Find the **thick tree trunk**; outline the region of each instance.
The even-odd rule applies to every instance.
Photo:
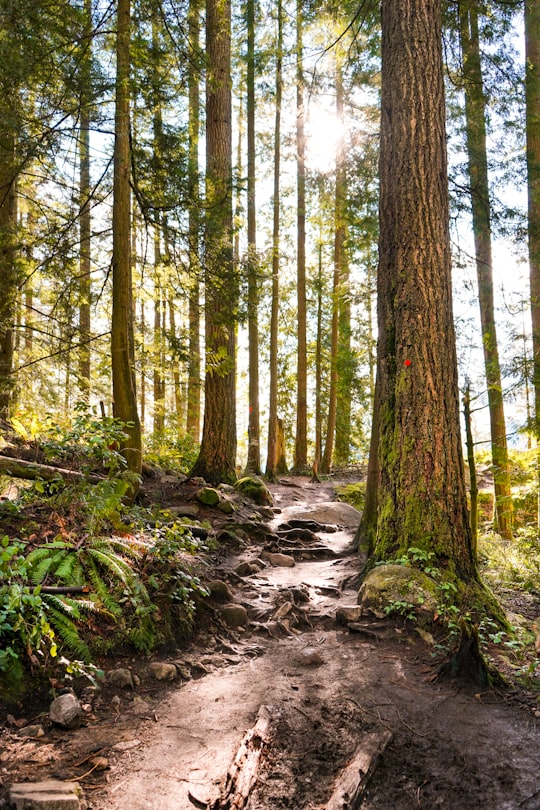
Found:
[[[382,0],[382,82],[380,176],[380,221],[378,291],[379,331],[378,375],[380,415],[378,526],[374,554],[377,559],[389,559],[414,546],[434,553],[438,564],[464,579],[476,578],[467,507],[459,424],[459,403],[452,303],[443,68],[441,33],[441,2],[420,0]]]
[[[201,448],[191,474],[201,476],[211,483],[230,482],[236,480],[236,448],[235,345],[238,290],[233,258],[232,195],[232,138],[231,115],[230,42],[231,12],[229,0],[207,0],[206,13],[206,49],[208,58],[206,100],[206,200],[205,245],[205,294],[206,358],[204,423]]]
[[[91,378],[91,353],[89,340],[91,336],[91,216],[90,197],[91,193],[90,162],[90,127],[91,93],[92,39],[92,0],[84,0],[84,26],[83,53],[81,59],[80,82],[79,174],[79,289],[80,293],[79,314],[79,330],[81,346],[79,350],[79,386],[83,400],[89,401]]]
[[[277,0],[276,80],[275,106],[274,147],[273,227],[272,238],[272,299],[271,304],[269,388],[269,414],[266,477],[271,481],[276,480],[277,474],[278,444],[278,388],[279,284],[280,244],[280,185],[281,111],[283,88],[282,63],[283,39],[283,17],[282,0]]]
[[[128,436],[122,448],[129,470],[140,475],[142,463],[141,444],[141,429],[137,407],[134,366],[133,309],[131,251],[130,137],[129,111],[130,103],[129,87],[130,77],[130,0],[118,0],[117,25],[117,60],[113,200],[113,248],[112,265],[113,287],[111,349],[114,408],[115,416],[125,422]]]
[[[188,73],[188,118],[188,178],[189,200],[188,223],[189,237],[189,336],[187,411],[186,430],[198,442],[200,435],[201,391],[200,307],[200,278],[201,266],[199,257],[200,243],[200,225],[199,160],[198,156],[199,144],[200,107],[199,72],[197,63]],[[191,53],[197,59],[199,55],[200,45],[200,0],[190,0],[188,15],[188,34]]]
[[[304,472],[307,468],[307,311],[306,284],[306,184],[305,147],[304,73],[303,68],[303,17],[301,0],[297,0],[296,17],[297,55],[297,132],[296,136],[297,152],[297,385],[295,457],[294,467],[297,472]]]
[[[482,334],[490,419],[497,529],[505,539],[512,538],[512,503],[502,388],[494,309],[491,233],[491,223],[486,140],[486,105],[483,88],[478,32],[478,12],[475,5],[467,1],[460,3],[460,34],[463,57],[463,71],[465,86],[466,129],[469,173]]]
[[[256,242],[256,163],[255,122],[255,0],[247,0],[246,8],[247,26],[247,197],[247,226],[248,320],[249,346],[249,382],[248,453],[246,473],[259,475],[261,473],[260,462],[259,371],[259,337],[258,314],[259,301],[258,284],[258,262]]]

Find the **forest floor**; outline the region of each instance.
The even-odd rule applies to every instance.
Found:
[[[15,781],[55,778],[78,781],[84,790],[87,806],[96,810],[187,810],[191,808],[226,808],[223,781],[248,731],[262,718],[262,732],[246,744],[242,766],[253,775],[247,806],[252,810],[321,810],[327,808],[374,810],[448,809],[533,810],[540,808],[540,704],[532,693],[516,688],[483,689],[472,684],[438,677],[432,646],[420,637],[411,623],[364,617],[350,628],[336,622],[336,609],[357,604],[358,557],[352,550],[355,522],[353,513],[334,503],[334,483],[315,485],[296,477],[271,487],[276,512],[271,527],[294,518],[339,525],[339,530],[318,532],[319,548],[326,545],[328,553],[296,555],[295,566],[271,566],[239,576],[237,566],[260,558],[264,541],[254,539],[215,558],[212,577],[227,582],[234,603],[247,609],[248,623],[233,629],[220,619],[219,608],[209,611],[189,645],[158,660],[176,663],[183,678],[164,685],[147,675],[148,661],[131,656],[113,662],[139,675],[141,684],[129,691],[107,685],[93,701],[84,726],[68,732],[53,727],[26,706],[4,726],[0,739],[0,806],[7,803],[7,788]],[[350,792],[351,762],[358,783],[361,769],[374,772],[363,779],[361,803],[335,799],[340,785]],[[21,738],[17,727],[41,721],[46,734],[36,739]],[[90,764],[97,753],[107,759],[104,771]],[[528,602],[524,609],[538,616],[540,605]]]

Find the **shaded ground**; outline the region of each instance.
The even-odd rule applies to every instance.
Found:
[[[328,802],[336,779],[361,745],[372,736],[389,730],[392,736],[380,758],[360,807],[366,810],[450,809],[533,810],[540,808],[538,703],[527,693],[482,691],[454,681],[434,680],[435,666],[430,649],[410,627],[362,618],[356,633],[336,623],[336,608],[356,604],[354,580],[359,564],[350,547],[355,522],[342,512],[339,531],[318,532],[316,547],[330,550],[311,559],[309,549],[297,551],[295,567],[271,567],[240,576],[234,570],[241,561],[252,563],[262,555],[263,539],[253,541],[216,561],[215,576],[228,582],[235,603],[248,609],[249,626],[232,629],[222,621],[218,605],[192,646],[168,658],[179,665],[183,678],[167,687],[150,679],[146,672],[147,662],[131,658],[118,662],[141,675],[141,685],[133,690],[106,688],[99,697],[87,692],[87,725],[75,731],[60,731],[44,723],[45,735],[39,739],[21,739],[15,725],[3,730],[0,775],[5,787],[16,779],[36,780],[54,775],[64,779],[78,779],[85,789],[89,808],[102,810],[186,810],[195,806],[204,807],[214,798],[247,729],[253,726],[261,705],[269,706],[273,721],[250,802],[251,810],[279,809],[322,810]],[[333,485],[313,486],[295,480],[272,488],[277,508],[284,510],[273,520],[273,527],[293,517],[333,524]],[[97,752],[106,757],[110,767],[87,774],[91,757]]]

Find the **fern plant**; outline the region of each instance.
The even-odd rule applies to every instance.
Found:
[[[137,590],[141,599],[149,601],[144,588],[142,592],[132,567],[131,562],[140,556],[140,551],[133,543],[118,537],[87,537],[81,541],[57,540],[43,544],[29,553],[26,557],[32,582],[37,585],[58,584],[75,586],[84,585],[91,587],[97,599],[97,608],[105,611],[118,618],[123,611],[118,600],[124,590],[133,591]]]

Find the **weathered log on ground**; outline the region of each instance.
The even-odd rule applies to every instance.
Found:
[[[70,470],[23,460],[6,456],[0,456],[0,472],[8,475],[12,477],[27,480],[39,480],[51,481],[61,479],[73,482],[82,482],[97,483],[104,480],[104,476],[92,474],[87,475],[75,470]]]
[[[256,723],[245,735],[232,764],[229,769],[222,789],[218,798],[209,804],[209,810],[243,810],[247,807],[251,793],[256,782],[259,765],[268,745],[272,722],[275,712],[274,706],[261,705],[258,714]]]
[[[380,756],[392,738],[391,732],[384,730],[379,732],[366,735],[351,761],[336,779],[331,797],[325,806],[325,810],[359,810],[369,781],[375,770]]]

